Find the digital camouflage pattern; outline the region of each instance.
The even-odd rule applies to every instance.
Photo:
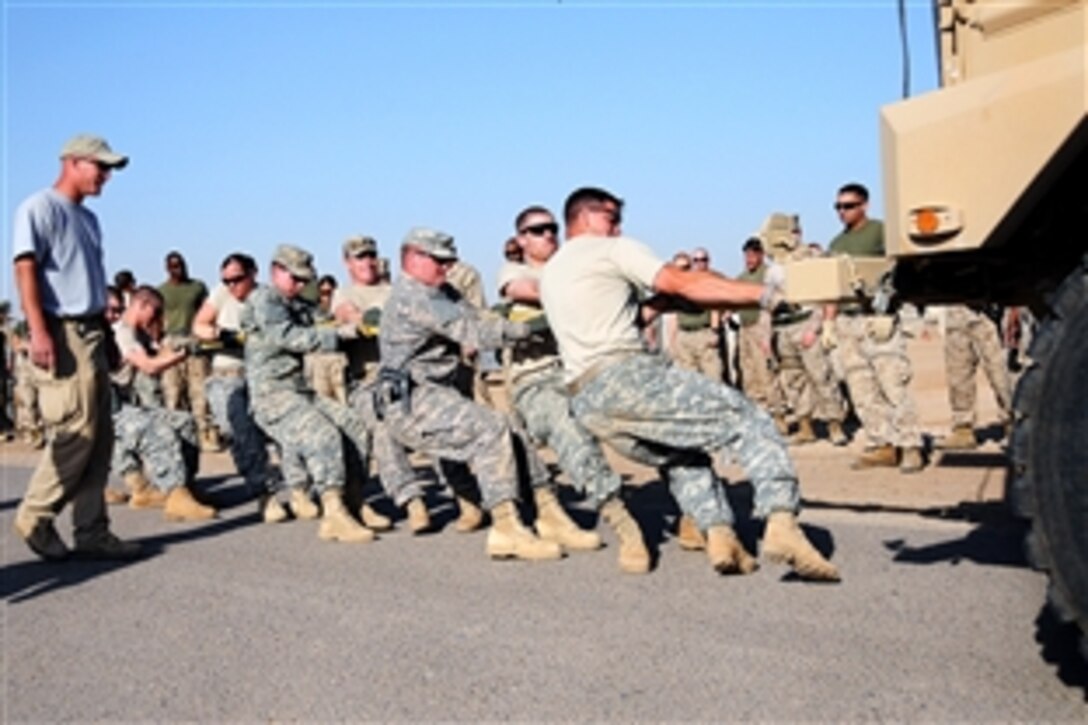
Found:
[[[774,326],[774,347],[778,362],[778,381],[787,405],[795,416],[801,418],[809,417],[828,422],[843,422],[845,414],[845,403],[827,355],[819,340],[819,319],[810,319]],[[816,339],[806,348],[801,340],[806,333],[813,333]]]
[[[675,367],[661,357],[638,353],[607,366],[571,398],[571,407],[576,419],[590,432],[636,462],[658,467],[683,512],[693,517],[701,530],[717,524],[732,525],[735,518],[713,469],[711,455],[726,453],[742,465],[754,488],[754,516],[764,517],[776,510],[796,512],[800,503],[797,478],[785,445],[769,415],[736,390],[698,374]]]
[[[1003,415],[1007,419],[1011,413],[1011,382],[1004,350],[999,337],[996,324],[983,313],[964,306],[953,306],[946,309],[944,349],[953,427],[975,425],[977,391],[975,378],[977,370],[981,366],[987,377]]]
[[[113,414],[115,440],[112,453],[111,468],[115,475],[122,476],[133,471],[142,470],[152,485],[163,491],[169,491],[176,487],[189,484],[195,479],[199,462],[199,446],[195,421],[192,415],[187,412],[133,405],[125,403]]]
[[[217,428],[230,439],[230,452],[237,471],[242,475],[251,493],[258,494],[276,490],[279,486],[279,477],[275,475],[270,465],[265,434],[255,423],[250,412],[248,389],[244,377],[230,374],[214,374],[206,381],[205,394]]]

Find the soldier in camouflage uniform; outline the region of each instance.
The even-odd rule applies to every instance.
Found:
[[[233,252],[223,260],[220,268],[221,282],[203,303],[194,320],[193,332],[196,337],[215,349],[211,359],[211,373],[205,384],[205,393],[217,430],[229,439],[229,449],[238,473],[242,475],[251,494],[255,496],[274,495],[283,482],[270,464],[265,434],[254,421],[251,413],[244,361],[244,339],[240,330],[241,314],[245,301],[256,287],[257,264],[251,256]],[[282,510],[265,509],[271,517],[267,522],[272,523],[281,520]],[[301,467],[299,475],[305,484],[305,470]]]
[[[11,328],[9,324],[10,303],[5,300],[0,302],[0,436],[5,440],[12,440],[14,424],[8,412],[10,396],[12,366]]]
[[[348,403],[347,371],[348,357],[343,351],[317,351],[306,354],[304,365],[304,374],[316,394],[346,404]],[[335,296],[338,290],[335,278],[330,275],[325,275],[318,280],[317,287],[318,304],[314,313],[319,324],[331,323],[334,319],[333,309]]]
[[[778,381],[787,406],[797,421],[798,429],[789,439],[795,445],[810,443],[817,439],[812,423],[814,418],[826,423],[829,440],[838,447],[849,443],[843,428],[845,404],[826,352],[820,343],[820,333],[823,317],[822,307],[818,305],[778,305],[771,315],[772,335],[772,348],[777,359]],[[813,252],[801,244],[800,229],[795,216],[776,213],[769,216],[760,233],[763,248],[768,250],[781,275],[785,262],[812,256]]]
[[[269,287],[259,287],[248,297],[239,322],[245,338],[245,363],[252,411],[257,424],[281,447],[285,459],[294,455],[301,459],[321,499],[322,516],[318,532],[320,539],[348,542],[373,541],[375,534],[352,518],[344,504],[343,493],[346,481],[345,458],[355,457],[354,464],[364,470],[371,441],[366,423],[354,409],[315,395],[303,376],[303,356],[314,350],[335,350],[340,336],[350,337],[357,334],[356,328],[315,327],[315,305],[299,297],[303,286],[315,278],[311,255],[298,247],[280,244],[274,252]],[[259,504],[264,519],[279,519],[281,506],[274,496],[265,495]]]
[[[111,464],[113,472],[123,478],[131,492],[130,505],[134,508],[162,507],[166,520],[185,521],[208,520],[216,515],[215,509],[196,500],[189,489],[195,480],[199,459],[197,429],[192,415],[184,411],[168,410],[163,406],[160,377],[163,371],[184,362],[188,355],[187,350],[156,350],[147,329],[162,313],[162,297],[153,287],[141,286],[132,293],[128,307],[114,324],[114,334],[123,364],[111,377],[114,400],[113,418],[115,435]],[[114,289],[109,296],[107,313],[114,317],[121,304],[120,292]],[[142,405],[139,399],[158,398],[158,406]]]
[[[837,346],[851,399],[867,438],[866,450],[853,464],[854,468],[862,469],[875,466],[898,466],[903,473],[919,472],[924,466],[921,448],[922,444],[914,402],[909,390],[912,369],[898,315],[877,313],[860,302],[826,307],[821,336],[825,350]],[[884,235],[882,222],[867,218],[868,190],[860,184],[847,184],[839,190],[835,206],[845,228],[830,244],[830,253],[852,256],[884,256]]]
[[[998,335],[997,325],[984,313],[963,305],[946,307],[944,350],[953,428],[951,434],[939,442],[940,447],[949,450],[970,450],[979,446],[974,431],[977,392],[975,379],[978,368],[983,367],[1006,424],[1011,415],[1011,383],[1004,350]]]
[[[675,312],[675,334],[672,342],[673,358],[680,367],[702,373],[712,380],[722,382],[724,373],[722,356],[721,323],[722,323],[720,311],[701,310],[689,312]],[[691,267],[704,270],[709,269],[710,260],[708,250],[698,247],[690,256]]]
[[[383,309],[380,342],[382,365],[375,401],[389,434],[402,445],[436,458],[451,481],[463,482],[468,476],[467,463],[477,478],[484,507],[491,510],[492,524],[487,541],[487,553],[494,558],[553,559],[563,556],[558,542],[539,539],[523,526],[515,504],[518,491],[517,447],[523,450],[532,487],[551,486],[544,464],[501,414],[473,402],[455,388],[455,378],[463,352],[493,349],[530,336],[529,326],[484,314],[463,300],[445,284],[447,270],[458,257],[451,236],[431,229],[417,228],[408,232],[401,249],[402,273]],[[568,531],[575,526],[557,505],[545,514],[557,528]],[[395,490],[398,484],[390,481],[380,457],[381,475],[388,488]]]
[[[463,300],[478,310],[486,310],[487,306],[481,274],[475,267],[462,260],[456,260],[447,271],[446,280],[447,285],[457,292]],[[457,384],[464,394],[472,398],[478,403],[493,407],[493,402],[487,385],[479,356],[481,351],[466,351],[462,366],[457,373]]]
[[[43,422],[38,403],[38,391],[34,384],[34,379],[28,352],[28,332],[25,320],[21,320],[12,327],[11,343],[13,363],[12,361],[14,383],[12,393],[16,431],[23,442],[35,448],[42,448],[45,444],[45,434]]]
[[[690,515],[705,534],[710,562],[717,571],[748,573],[756,568],[755,560],[745,551],[733,529],[733,515],[712,466],[711,455],[725,450],[745,467],[754,489],[754,515],[767,518],[762,555],[789,563],[801,577],[837,581],[838,570],[811,545],[795,520],[800,498],[797,479],[785,446],[770,417],[735,389],[671,365],[664,359],[644,352],[638,329],[644,314],[670,308],[676,296],[707,307],[769,306],[772,288],[726,279],[710,271],[681,271],[661,261],[643,243],[621,236],[621,200],[603,189],[582,188],[570,194],[564,207],[568,241],[545,267],[541,283],[543,305],[559,345],[575,418],[589,431],[633,460],[658,467],[684,513]],[[617,530],[623,546],[641,534],[607,506],[601,512]],[[659,295],[640,308],[639,291],[647,287]]]

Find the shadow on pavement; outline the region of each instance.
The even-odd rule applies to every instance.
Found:
[[[949,468],[979,468],[1002,469],[1008,466],[1008,457],[1004,452],[956,451],[936,451],[932,461],[935,466]]]
[[[1043,660],[1056,667],[1056,673],[1060,681],[1067,686],[1081,689],[1083,701],[1088,703],[1088,651],[1082,654],[1078,644],[1081,633],[1075,624],[1061,622],[1049,605],[1044,605],[1035,621],[1036,627],[1035,639],[1040,645],[1040,653]]]
[[[0,511],[14,509],[17,507],[21,499],[19,498],[15,498],[0,502]]]
[[[242,527],[257,524],[259,520],[255,513],[251,516],[215,521],[205,526],[133,540],[139,542],[144,548],[144,557],[133,561],[91,561],[72,559],[56,563],[46,562],[35,559],[6,566],[0,572],[0,600],[7,600],[13,604],[24,602],[60,589],[76,586],[96,577],[127,567],[140,564],[160,555],[170,546],[200,539],[221,535]]]

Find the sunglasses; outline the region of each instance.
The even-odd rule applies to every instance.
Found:
[[[364,251],[353,255],[354,259],[377,259],[377,252]]]
[[[692,260],[693,263],[708,263],[709,260],[708,257],[693,257]]]
[[[553,222],[541,223],[527,226],[519,230],[519,234],[528,234],[536,236],[542,236],[549,232],[553,235],[557,235],[559,228],[557,223]]]
[[[224,278],[222,280],[223,283],[228,286],[233,286],[239,284],[243,282],[247,279],[247,275],[241,275],[237,276]]]
[[[124,311],[124,306],[119,306],[111,305],[107,307],[107,312],[114,314],[122,314]]]
[[[834,204],[834,210],[839,211],[852,210],[861,206],[863,202],[838,202]]]

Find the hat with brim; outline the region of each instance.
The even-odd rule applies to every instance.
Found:
[[[122,169],[127,165],[129,160],[127,156],[115,153],[104,139],[98,136],[82,134],[70,139],[61,150],[60,158],[88,158],[114,169]]]
[[[435,259],[446,261],[452,261],[458,258],[457,250],[452,236],[440,231],[423,227],[417,227],[410,230],[403,241],[403,245],[417,248]]]
[[[377,243],[374,238],[367,236],[354,236],[348,238],[343,245],[343,255],[346,257],[358,257],[367,254],[377,255]]]
[[[273,263],[281,266],[289,272],[295,278],[308,281],[314,279],[316,275],[312,260],[312,255],[299,247],[287,244],[277,246],[272,259]]]

